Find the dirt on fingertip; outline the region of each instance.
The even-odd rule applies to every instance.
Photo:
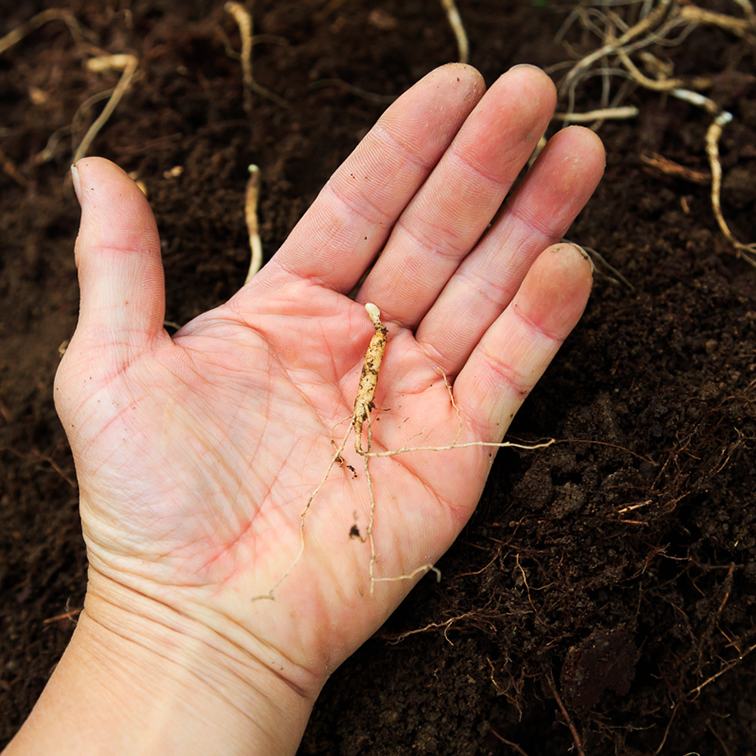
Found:
[[[641,160],[652,152],[707,176],[706,134],[712,118],[704,109],[664,94],[635,88],[626,97],[639,115],[600,126],[608,154],[605,178],[568,238],[598,253],[593,294],[584,317],[516,418],[510,436],[528,441],[554,437],[556,443],[536,451],[501,450],[477,512],[440,564],[441,580],[426,576],[386,625],[333,675],[318,701],[299,753],[379,756],[536,754],[749,756],[756,749],[756,270],[735,252],[713,216],[709,185],[666,173]],[[250,162],[261,168],[260,229],[266,257],[280,245],[325,182],[391,101],[425,73],[457,56],[456,42],[438,1],[258,0],[254,5],[254,77],[269,94],[253,93],[251,112],[245,111],[238,28],[220,2],[62,0],[70,16],[43,24],[0,55],[0,573],[0,747],[8,742],[30,711],[71,636],[86,587],[86,554],[80,530],[73,462],[51,398],[60,345],[73,334],[79,305],[73,251],[79,212],[67,175],[73,150],[104,104],[93,97],[116,87],[121,71],[90,72],[83,63],[93,55],[131,53],[140,61],[131,85],[89,150],[116,162],[144,183],[160,228],[167,285],[167,320],[180,324],[229,298],[242,285],[249,260],[243,196]],[[756,240],[756,48],[750,38],[703,26],[655,54],[681,75],[710,77],[708,95],[734,115],[721,136],[722,211],[736,239]],[[555,41],[572,8],[546,2],[458,0],[474,64],[490,84],[512,64],[528,62],[549,69],[556,81],[588,39],[574,28]],[[21,0],[0,12],[0,37],[54,4]],[[580,89],[579,110],[595,107],[601,84]],[[708,3],[711,11],[735,14],[740,4]]]

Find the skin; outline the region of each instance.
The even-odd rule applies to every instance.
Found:
[[[375,329],[362,305],[374,301],[389,332],[375,401],[380,421],[372,424],[373,450],[450,444],[460,424],[440,371],[448,377],[463,423],[459,441],[500,441],[515,413],[583,312],[592,285],[591,265],[574,246],[557,243],[591,194],[604,169],[604,150],[594,133],[577,127],[559,131],[500,212],[501,203],[547,125],[556,101],[549,77],[531,66],[515,67],[487,90],[476,70],[456,63],[433,71],[393,104],[332,178],[274,258],[230,301],[188,323],[172,339],[164,329],[164,285],[157,228],[145,197],[119,168],[103,159],[85,158],[73,170],[83,216],[75,250],[81,289],[80,322],[55,378],[56,404],[74,453],[80,489],[82,522],[91,565],[86,603],[71,643],[29,720],[6,753],[294,754],[318,693],[333,670],[377,629],[420,578],[380,581],[370,593],[368,545],[348,536],[353,525],[365,529],[370,509],[364,476],[336,466],[305,518],[305,551],[269,600],[264,598],[290,567],[300,547],[300,511],[320,480],[347,425],[333,426],[351,415],[366,348]],[[492,448],[469,448],[374,458],[376,577],[397,578],[436,561],[452,543],[476,506],[492,462]],[[345,296],[374,262],[355,302]],[[345,460],[361,472],[361,459],[346,446]]]

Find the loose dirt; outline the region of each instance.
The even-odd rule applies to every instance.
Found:
[[[733,254],[714,221],[706,186],[663,175],[640,160],[653,151],[704,174],[709,171],[703,144],[710,116],[687,103],[637,89],[627,100],[640,108],[638,118],[602,126],[609,159],[605,180],[568,236],[600,253],[633,287],[599,264],[594,293],[584,319],[516,419],[511,435],[528,440],[552,435],[560,442],[537,452],[501,451],[475,516],[440,565],[442,581],[426,577],[382,630],[334,674],[322,695],[301,747],[301,754],[564,754],[574,745],[574,729],[586,754],[753,754],[756,748],[756,556],[756,416],[756,271]],[[140,62],[134,81],[90,151],[114,160],[145,183],[161,230],[168,291],[167,320],[182,323],[229,297],[244,282],[249,252],[242,208],[248,163],[261,167],[260,231],[266,255],[277,248],[331,173],[394,97],[432,68],[455,58],[456,47],[439,2],[412,0],[259,0],[255,4],[254,76],[288,105],[254,94],[250,115],[243,108],[241,65],[226,50],[240,47],[237,27],[220,3],[146,0],[100,3],[62,3],[89,32],[76,41],[63,21],[49,22],[0,57],[0,430],[0,748],[28,714],[69,639],[85,591],[86,559],[79,528],[74,468],[51,398],[59,346],[75,329],[78,296],[72,251],[79,213],[67,176],[73,136],[64,130],[47,163],[34,161],[56,131],[73,124],[78,142],[104,103],[81,106],[89,97],[116,86],[120,72],[91,73],[82,62],[96,53],[134,53]],[[753,45],[716,29],[699,29],[677,46],[655,51],[684,75],[714,75],[712,98],[735,115],[722,136],[723,211],[738,239],[756,240],[756,122]],[[570,57],[553,38],[570,9],[545,2],[458,0],[471,45],[471,60],[490,82],[518,61],[550,66]],[[48,5],[4,1],[0,34],[5,34]],[[595,107],[599,84],[585,91],[577,109]],[[710,7],[735,14],[739,7],[723,2]]]

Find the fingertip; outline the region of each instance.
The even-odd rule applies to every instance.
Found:
[[[509,200],[509,207],[516,217],[523,218],[532,223],[537,223],[539,218],[551,219],[549,230],[554,231],[557,238],[563,234],[588,201],[603,176],[606,162],[605,150],[601,139],[588,128],[577,126],[571,126],[558,132],[550,139],[523,181]]]
[[[103,158],[90,157],[78,161],[72,168],[75,189],[82,209],[82,217],[79,237],[77,241],[77,254],[83,247],[88,251],[96,248],[113,249],[137,249],[148,250],[153,253],[159,251],[159,240],[155,220],[145,195],[129,176],[119,166]]]
[[[590,268],[591,280],[593,280],[593,275],[596,269],[593,259],[586,249],[585,249],[579,245],[573,243],[569,243],[569,246],[572,246],[587,262]]]
[[[560,340],[565,339],[580,319],[589,298],[593,282],[593,266],[587,253],[575,244],[563,242],[549,247],[538,257],[524,281],[517,299],[524,308],[527,318],[541,330]]]
[[[599,136],[590,129],[582,126],[573,125],[561,130],[552,138],[544,151],[551,150],[560,154],[566,175],[569,179],[580,176],[588,179],[594,189],[603,174],[606,164],[606,155],[603,143]]]
[[[438,67],[427,74],[423,79],[429,79],[443,77],[450,81],[455,80],[461,83],[470,83],[485,88],[484,80],[482,74],[473,66],[465,63],[457,62],[450,62]]]
[[[417,95],[421,96],[417,103],[422,103],[432,93],[435,102],[425,104],[422,114],[425,120],[430,120],[434,112],[446,115],[451,124],[456,121],[455,111],[459,111],[466,117],[483,96],[486,89],[484,78],[476,68],[467,64],[452,62],[433,69],[423,77],[400,98],[405,100],[403,110],[407,110],[407,103]],[[384,115],[390,118],[394,109],[398,110],[393,104]],[[458,129],[461,124],[457,123],[453,133]],[[406,118],[408,113],[403,112],[401,117]]]
[[[514,299],[483,337],[455,382],[455,395],[479,427],[489,429],[493,438],[500,439],[517,409],[544,372],[561,345],[578,322],[586,306],[592,285],[591,265],[583,251],[576,244],[560,243],[546,248],[532,265]]]
[[[553,88],[554,85],[552,79],[542,68],[534,64],[529,63],[519,63],[511,66],[503,75],[510,75],[515,73],[530,76],[536,79],[541,79],[549,82]]]
[[[537,94],[538,98],[544,100],[549,105],[552,113],[556,105],[557,95],[556,86],[550,76],[537,66],[527,63],[521,63],[513,66],[501,76],[500,80],[507,79],[510,83],[512,79],[517,79],[525,91],[531,95]]]
[[[569,134],[575,141],[579,148],[586,158],[591,158],[600,170],[602,174],[606,166],[606,154],[603,142],[596,132],[586,127],[578,125],[570,125],[561,131]]]
[[[89,157],[78,160],[71,168],[75,191],[80,203],[88,203],[103,189],[107,189],[110,196],[118,194],[126,201],[131,202],[142,209],[149,209],[149,205],[143,192],[124,170],[111,161],[100,157]]]
[[[589,254],[581,246],[571,242],[560,242],[546,249],[544,254],[550,254],[555,257],[561,274],[570,276],[578,281],[588,275],[592,281],[594,267]]]
[[[81,293],[80,319],[79,328],[103,338],[126,341],[151,337],[162,329],[165,298],[159,236],[154,217],[144,194],[120,167],[103,158],[84,158],[72,166],[73,183],[83,211],[75,250]]]

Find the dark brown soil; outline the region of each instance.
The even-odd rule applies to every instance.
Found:
[[[609,156],[606,178],[569,237],[598,251],[634,288],[599,275],[586,316],[518,417],[511,433],[522,438],[554,437],[562,441],[538,453],[500,453],[477,514],[440,565],[443,581],[424,580],[380,633],[334,674],[315,710],[301,754],[565,754],[574,744],[565,711],[588,754],[699,754],[737,756],[756,753],[756,652],[756,545],[756,271],[734,256],[712,217],[707,187],[664,176],[642,165],[639,154],[653,150],[696,170],[708,171],[703,139],[710,117],[691,105],[639,90],[630,96],[641,116],[601,128]],[[239,45],[236,27],[219,2],[71,0],[63,3],[92,34],[76,43],[62,21],[50,22],[0,57],[0,234],[0,709],[0,747],[24,720],[71,635],[73,621],[59,616],[82,607],[87,559],[79,530],[73,464],[51,398],[59,345],[73,333],[77,313],[77,286],[72,252],[79,212],[66,175],[72,157],[70,136],[60,139],[51,162],[36,165],[34,157],[90,96],[117,84],[117,72],[95,75],[82,68],[92,48],[139,55],[139,75],[90,151],[110,158],[145,181],[163,238],[169,320],[181,323],[229,297],[242,283],[248,256],[242,207],[247,164],[262,167],[261,235],[268,254],[277,248],[328,177],[386,106],[386,100],[456,54],[453,38],[436,1],[257,0],[255,77],[288,105],[254,94],[251,116],[243,108],[241,70],[223,44]],[[740,239],[756,239],[756,122],[753,46],[714,30],[698,30],[678,47],[658,50],[683,74],[716,74],[712,96],[735,115],[722,138],[725,214]],[[568,57],[553,37],[569,10],[523,0],[459,0],[475,63],[489,82],[517,61],[549,66]],[[48,3],[0,0],[0,35],[19,25]],[[76,140],[103,105],[97,103],[79,115]],[[382,96],[371,99],[349,91],[338,80]],[[174,166],[184,167],[180,177],[163,177]]]

